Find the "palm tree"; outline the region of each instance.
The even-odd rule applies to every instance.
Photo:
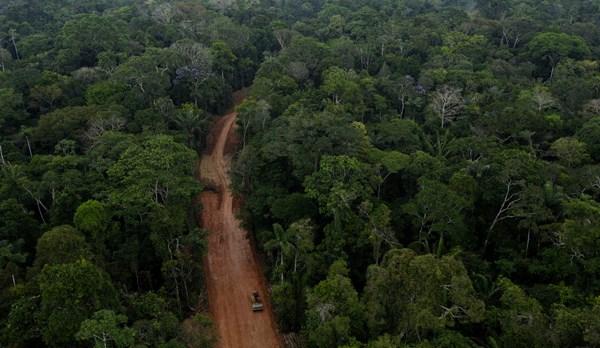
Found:
[[[279,270],[282,283],[284,281],[285,261],[286,256],[295,248],[291,241],[290,229],[286,230],[279,224],[273,224],[273,239],[269,240],[265,245],[265,248],[270,251],[275,251],[278,255],[277,257],[276,266]]]
[[[191,104],[184,104],[179,111],[173,116],[173,121],[177,128],[186,132],[188,140],[188,146],[199,150],[200,147],[199,140],[205,132],[208,121],[206,114],[200,109]]]

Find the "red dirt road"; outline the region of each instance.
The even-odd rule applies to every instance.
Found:
[[[200,196],[202,207],[202,225],[209,231],[208,242],[208,251],[204,264],[209,306],[219,337],[217,348],[278,348],[282,347],[267,290],[266,282],[246,231],[242,229],[235,215],[237,202],[230,189],[228,172],[231,161],[231,149],[236,146],[234,126],[237,113],[231,113],[220,118],[215,124],[209,137],[209,150],[202,158],[200,164],[200,176],[203,182],[211,183],[217,188],[217,192],[204,191]],[[258,291],[264,302],[264,311],[252,313],[250,296],[254,290]]]

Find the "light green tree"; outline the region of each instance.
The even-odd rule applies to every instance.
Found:
[[[200,187],[193,177],[196,155],[194,151],[174,141],[172,137],[164,135],[157,135],[148,138],[140,144],[132,145],[123,153],[118,161],[108,170],[108,174],[114,184],[110,198],[113,203],[120,207],[132,210],[135,214],[144,213],[150,208],[157,205],[180,204],[188,204]]]
[[[462,262],[453,256],[436,257],[430,254],[420,255],[409,249],[392,249],[386,254],[381,265],[373,265],[369,267],[363,300],[366,309],[367,323],[373,336],[384,333],[401,334],[410,340],[420,340],[447,327],[451,327],[459,323],[475,323],[483,321],[485,310],[484,303],[478,299],[470,279]]]
[[[535,60],[545,64],[550,68],[550,79],[553,78],[556,67],[561,60],[568,57],[573,58],[582,58],[591,52],[586,43],[581,37],[564,33],[544,32],[536,35],[528,44],[529,55]]]
[[[76,335],[76,338],[81,341],[93,342],[93,348],[108,348],[112,347],[119,348],[133,347],[135,332],[134,330],[125,326],[127,322],[127,316],[121,314],[117,314],[111,310],[100,310],[93,314],[91,318],[82,322],[79,330]]]

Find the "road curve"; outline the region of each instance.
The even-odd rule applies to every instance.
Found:
[[[207,153],[202,156],[199,173],[202,181],[214,186],[216,193],[208,190],[200,194],[202,206],[201,220],[203,227],[209,231],[208,240],[208,251],[204,261],[205,278],[208,295],[209,309],[215,324],[219,337],[216,348],[278,348],[282,347],[267,290],[267,283],[261,269],[247,232],[240,227],[240,223],[236,217],[237,206],[236,200],[230,189],[230,182],[228,172],[231,162],[231,151],[236,145],[235,122],[237,114],[233,112],[217,119],[209,136]],[[255,290],[259,292],[264,302],[264,311],[252,313],[250,295]]]

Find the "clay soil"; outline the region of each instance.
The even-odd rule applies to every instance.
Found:
[[[278,348],[282,346],[269,298],[268,287],[247,231],[241,228],[236,216],[238,201],[231,191],[228,172],[231,162],[231,155],[237,144],[235,129],[236,112],[232,112],[216,120],[208,140],[209,145],[200,162],[200,177],[203,182],[209,183],[215,190],[207,190],[200,195],[202,206],[201,220],[203,227],[209,231],[208,240],[208,251],[204,263],[209,306],[219,337],[217,348]],[[252,312],[250,295],[254,291],[258,291],[264,303],[264,310],[260,312]]]

